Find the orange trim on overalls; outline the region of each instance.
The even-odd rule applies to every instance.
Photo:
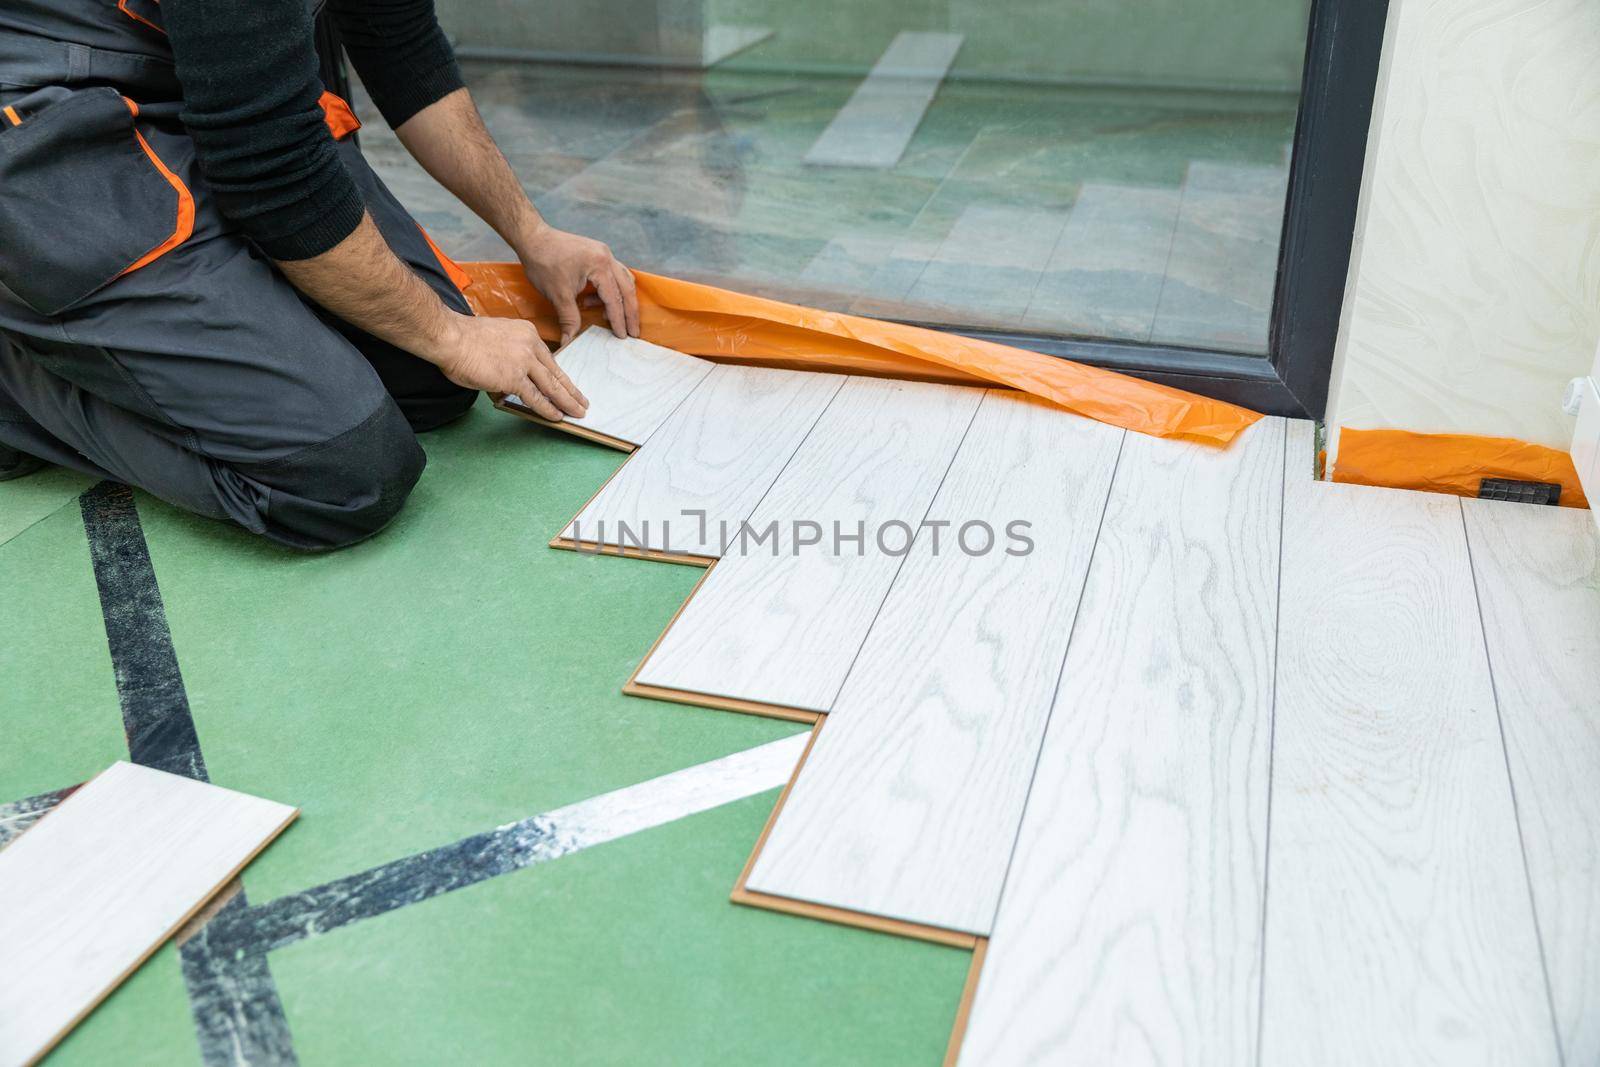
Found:
[[[162,26],[134,12],[129,6],[129,0],[118,0],[117,7],[123,14],[149,28],[165,36],[166,32]],[[159,3],[159,0],[152,0],[152,2]]]
[[[335,140],[342,140],[362,127],[360,122],[347,102],[336,94],[325,90],[317,102],[323,111],[326,125]]]
[[[473,284],[473,276],[444,254],[422,226],[418,224],[419,230],[451,282],[456,288],[464,293],[467,288]]]
[[[21,118],[13,107],[8,105],[1,109],[5,117],[10,121],[13,126],[20,126],[22,122]]]
[[[172,235],[120,272],[117,278],[142,268],[178,246],[192,234],[195,220],[195,202],[189,189],[164,163],[156,154],[145,138],[135,127],[133,132],[138,144],[158,171],[179,195],[175,226]],[[135,120],[139,114],[139,104],[126,97],[122,98]]]

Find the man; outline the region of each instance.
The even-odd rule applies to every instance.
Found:
[[[375,176],[348,135],[357,123],[319,74],[317,19],[331,17],[376,106],[424,168],[504,237],[558,313],[564,340],[579,330],[579,301],[603,304],[614,333],[638,335],[638,314],[631,276],[600,243],[546,225],[482,124],[434,16],[432,0],[326,0],[247,0],[6,0],[0,7],[0,478],[19,476],[47,461],[141,487],[176,505],[306,549],[341,547],[370,536],[394,517],[426,463],[415,436],[464,415],[480,390],[514,394],[547,419],[583,414],[587,404],[527,322],[473,317],[451,274],[461,277]]]

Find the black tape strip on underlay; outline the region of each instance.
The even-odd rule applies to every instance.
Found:
[[[8,804],[0,805],[0,849],[3,849],[79,787],[74,785],[62,789],[22,799]]]
[[[544,816],[538,816],[404,858],[308,890],[214,918],[207,928],[213,951],[235,956],[268,951],[366,919],[569,853],[581,847],[572,834],[564,834]]]
[[[98,590],[131,761],[206,782],[208,778],[157,582],[132,490],[114,482],[102,482],[81,495],[80,505]],[[180,956],[202,1060],[208,1067],[249,1063],[294,1064],[298,1063],[284,1011],[265,957],[216,952],[208,935],[214,923],[249,908],[242,890],[180,948]]]
[[[114,482],[102,482],[81,495],[80,501],[132,762],[206,782],[207,775],[153,568],[131,490]]]
[[[232,953],[217,946],[212,931],[249,908],[242,890],[180,947],[180,961],[191,1006],[202,1062],[209,1067],[244,1065],[269,1065],[287,1067],[298,1063],[289,1026],[265,955]]]

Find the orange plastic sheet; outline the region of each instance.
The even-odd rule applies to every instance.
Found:
[[[1340,434],[1332,481],[1477,496],[1483,478],[1500,478],[1561,484],[1561,505],[1582,508],[1589,506],[1569,453],[1513,439],[1455,434],[1422,434],[1399,430],[1365,430],[1342,428]]]
[[[1157,436],[1187,438],[1223,445],[1262,417],[1247,409],[1099,368],[959,335],[798,306],[636,271],[643,339],[683,352],[713,359],[821,371],[837,371],[970,384],[1001,384],[1044,398],[1076,413],[1120,427]],[[548,339],[560,337],[553,310],[514,263],[464,263],[474,282],[466,293],[478,314],[531,319]],[[599,310],[585,310],[585,324],[603,323]]]

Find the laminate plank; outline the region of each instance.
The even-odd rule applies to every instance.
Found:
[[[1286,474],[1269,847],[1260,1059],[1271,1064],[1555,1064],[1557,1053],[1458,498],[1445,495],[1314,482],[1297,459],[1311,453],[1310,424],[1295,423]]]
[[[1517,805],[1517,812],[1561,1044],[1568,1064],[1600,1064],[1600,858],[1600,601],[1600,545],[1589,514],[1580,510],[1464,499],[1468,538]]]
[[[556,353],[558,364],[590,402],[586,416],[546,424],[563,430],[585,431],[634,446],[642,445],[714,368],[714,363],[634,338],[619,339],[602,327],[591,326]],[[504,404],[532,420],[543,422],[513,396],[506,397]]]
[[[77,790],[0,854],[0,1064],[26,1063],[43,1055],[296,816],[295,808],[120,761]]]
[[[868,75],[803,157],[806,163],[836,166],[891,168],[898,163],[965,39],[961,34],[905,31],[899,32]]]
[[[1112,488],[978,986],[960,1057],[967,1064],[1102,1063],[1242,1064],[1251,1062],[1256,1031],[1285,425],[1267,418],[1227,450],[1129,434]]]
[[[984,392],[978,389],[851,376],[747,523],[751,535],[737,537],[638,671],[634,681],[645,685],[817,711],[828,711],[902,561],[904,552],[947,470]]]
[[[936,499],[751,873],[749,889],[982,936],[989,931],[1111,480],[1124,432],[1015,393],[986,394]]]
[[[561,535],[585,547],[606,545],[716,558],[721,555],[722,532],[747,519],[843,383],[843,376],[722,364],[716,368],[586,506]]]

